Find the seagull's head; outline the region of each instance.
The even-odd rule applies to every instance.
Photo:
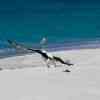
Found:
[[[42,50],[43,53],[48,53],[44,50]]]

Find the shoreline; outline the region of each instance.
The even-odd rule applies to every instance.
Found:
[[[15,49],[11,49],[9,48],[7,49],[2,49],[0,52],[0,59],[11,57],[16,56],[20,56],[25,55],[32,54],[30,51],[30,53],[26,51],[17,52],[17,54]],[[53,53],[51,52],[55,52],[68,51],[72,51],[76,50],[74,51],[78,50],[76,51],[83,50],[89,50],[100,49],[100,47],[96,46],[98,47],[89,47],[79,46],[81,47],[77,46],[79,47],[73,47],[75,48],[71,47],[66,48],[66,47],[53,48],[49,49],[51,48],[46,49],[47,51]]]

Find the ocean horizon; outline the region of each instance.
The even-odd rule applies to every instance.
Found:
[[[85,38],[85,40],[81,39],[83,40],[78,39],[70,40],[59,42],[53,42],[55,43],[50,42],[46,44],[44,49],[50,52],[55,51],[69,50],[84,49],[93,49],[100,48],[100,39],[98,38],[94,39],[90,39],[86,40]],[[1,41],[0,44],[1,45],[0,48],[1,46],[0,51],[0,58],[3,58],[13,56],[17,56],[29,53],[33,53],[30,51],[30,52],[26,50],[25,52],[23,49],[16,50],[15,48],[10,47],[9,43],[6,41]],[[39,49],[41,48],[40,41],[38,42],[25,42],[24,40],[24,42],[16,40],[15,41],[20,44],[21,44],[26,47],[30,48]]]

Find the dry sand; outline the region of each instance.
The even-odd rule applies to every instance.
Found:
[[[71,67],[65,66],[60,65],[59,63],[57,68],[52,68],[48,69],[45,65],[40,56],[41,55],[36,54],[21,56],[13,57],[2,59],[0,59],[0,67],[5,69],[0,72],[0,100],[100,100],[100,77],[99,79],[100,73],[100,49],[85,49],[81,50],[77,50],[65,51],[53,52],[53,54],[61,57],[64,59],[68,60],[72,60],[70,61],[75,64],[75,65]],[[71,70],[71,72],[70,73],[62,72],[62,71],[67,68]]]

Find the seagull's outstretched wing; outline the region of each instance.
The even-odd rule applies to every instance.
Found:
[[[8,42],[12,48],[20,49],[25,48],[23,45],[19,44],[15,41],[8,40]]]
[[[43,51],[36,49],[29,48],[26,50],[30,50],[34,52],[38,53],[43,57],[47,59],[52,59],[47,55],[48,54],[43,52]]]
[[[19,49],[27,49],[25,50],[35,52],[40,54],[41,54],[41,55],[46,57],[46,54],[41,51],[41,50],[30,48],[28,48],[22,45],[17,43],[17,42],[9,40],[8,41],[8,42],[12,48]]]
[[[53,56],[54,60],[55,60],[63,64],[65,64],[69,66],[74,65],[68,62],[63,61],[60,57]]]
[[[17,46],[16,42],[15,41],[7,40],[11,47],[12,47],[16,48]]]
[[[7,40],[11,48],[15,48],[18,54],[21,53],[21,54],[25,53],[23,54],[28,53],[32,53],[26,49],[28,48],[24,46],[25,45],[20,44],[15,41]]]

